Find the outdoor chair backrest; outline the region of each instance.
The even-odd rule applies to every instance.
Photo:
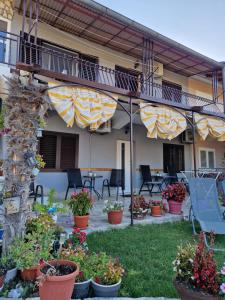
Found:
[[[121,169],[112,169],[110,179],[110,186],[112,187],[116,187],[118,186],[124,188],[124,171]]]
[[[151,170],[149,165],[140,165],[140,169],[143,181],[144,182],[152,182]]]
[[[167,167],[168,176],[169,176],[175,177],[175,181],[176,179],[178,182],[178,178],[177,173],[174,167],[170,165],[170,166]]]
[[[76,169],[71,169],[67,170],[68,184],[70,187],[74,187],[74,183],[77,188],[81,188],[83,186],[82,181],[81,172],[79,168],[74,168]]]
[[[222,219],[222,213],[220,209],[216,182],[215,179],[209,178],[191,178],[189,181],[190,196],[193,212],[194,215],[197,220],[208,221],[221,221]]]

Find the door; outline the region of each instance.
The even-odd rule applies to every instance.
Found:
[[[122,169],[124,172],[124,176],[125,194],[130,194],[130,142],[128,141],[117,140],[117,169]]]
[[[185,166],[184,161],[185,161],[184,154],[184,147],[183,145],[167,144],[163,144],[163,164],[164,172],[166,173],[168,172],[168,168],[172,167],[173,170],[178,173],[178,172],[183,171],[185,170]]]

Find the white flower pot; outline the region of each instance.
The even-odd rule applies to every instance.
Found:
[[[8,270],[6,274],[5,281],[7,283],[15,278],[17,274],[17,268],[13,268],[15,269]]]
[[[93,280],[91,281],[95,297],[117,297],[118,295],[119,290],[121,285],[121,279],[118,283],[111,285],[102,285],[97,283]]]

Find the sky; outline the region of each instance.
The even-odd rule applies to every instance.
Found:
[[[168,37],[205,55],[218,61],[225,61],[225,0],[96,0],[96,1],[142,24]]]

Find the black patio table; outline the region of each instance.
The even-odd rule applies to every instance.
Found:
[[[90,188],[90,192],[92,196],[92,190],[95,193],[98,198],[98,200],[102,198],[101,194],[95,189],[95,180],[98,179],[103,178],[103,176],[99,175],[91,174],[93,175],[84,175],[83,178],[89,179],[91,183]]]

